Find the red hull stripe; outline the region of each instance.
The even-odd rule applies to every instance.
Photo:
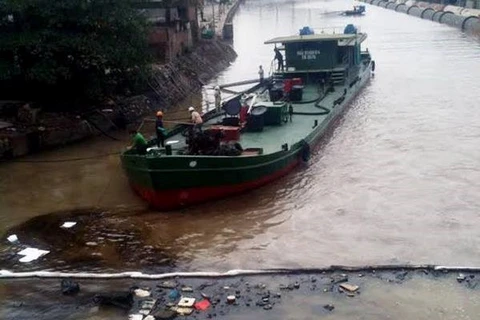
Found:
[[[261,186],[286,174],[294,168],[299,162],[297,159],[286,167],[269,175],[256,180],[233,185],[226,185],[211,187],[200,187],[172,190],[152,190],[139,185],[131,184],[132,188],[145,200],[154,208],[160,210],[171,210],[203,202],[210,200],[223,198],[229,195],[241,193]]]

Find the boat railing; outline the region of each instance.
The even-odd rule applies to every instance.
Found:
[[[316,35],[317,34],[343,34],[345,29],[345,28],[344,24],[343,26],[339,26],[321,27],[311,27],[311,29],[313,29]],[[357,29],[357,33],[361,33],[361,29],[359,26],[355,26]]]

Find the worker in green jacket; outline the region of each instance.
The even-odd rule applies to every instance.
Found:
[[[136,150],[137,153],[143,155],[147,153],[147,146],[148,144],[146,140],[142,134],[136,130],[132,130],[131,132],[132,136],[132,146],[129,148]]]

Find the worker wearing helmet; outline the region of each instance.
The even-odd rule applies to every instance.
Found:
[[[164,145],[166,133],[166,129],[164,128],[163,121],[163,113],[162,111],[158,111],[156,114],[157,119],[156,120],[155,127],[157,138],[157,146],[160,147],[160,146],[163,147],[166,145]]]
[[[191,115],[191,120],[194,125],[194,127],[200,128],[203,123],[203,120],[199,113],[196,110],[195,112],[195,108],[191,106],[189,109],[188,109]]]

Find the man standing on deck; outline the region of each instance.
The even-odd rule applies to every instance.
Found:
[[[195,108],[191,106],[189,109],[188,109],[191,115],[191,120],[194,126],[194,128],[198,128],[199,129],[203,123],[203,120],[199,113],[196,110],[195,112]]]
[[[277,47],[274,48],[275,56],[274,60],[277,60],[278,62],[277,72],[278,71],[280,71],[280,68],[283,72],[284,70],[283,56]]]
[[[163,113],[162,111],[158,111],[156,114],[157,119],[155,124],[155,128],[157,137],[157,146],[160,147],[160,146],[163,147],[166,145],[164,145],[166,130],[164,127],[163,122]]]
[[[214,90],[215,104],[216,111],[219,112],[221,111],[221,92],[219,86],[216,86]]]
[[[262,84],[264,80],[264,71],[262,65],[260,65],[259,68],[258,75],[259,73],[260,84]]]

